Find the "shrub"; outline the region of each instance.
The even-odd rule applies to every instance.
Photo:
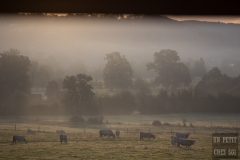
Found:
[[[162,125],[169,126],[171,126],[171,124],[166,122]]]
[[[161,124],[162,123],[158,120],[154,120],[152,123],[153,126],[160,126]]]
[[[103,123],[103,119],[105,119],[101,116],[102,117],[98,117],[90,118],[92,117],[88,118],[87,123],[92,124],[102,124]]]
[[[70,118],[70,122],[76,122],[81,123],[85,122],[85,119],[80,116],[74,116]]]

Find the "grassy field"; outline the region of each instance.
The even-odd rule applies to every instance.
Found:
[[[177,126],[158,126],[144,125],[110,124],[77,126],[71,125],[66,122],[56,123],[53,122],[49,123],[0,123],[0,159],[43,159],[47,160],[54,159],[128,159],[169,159],[167,160],[176,159],[212,159],[211,155],[212,153],[212,147],[211,134],[214,132],[236,132],[236,129],[228,128],[187,127]],[[189,148],[182,147],[180,148],[171,145],[170,138],[176,131],[185,132],[191,132],[189,139],[197,140],[195,144]],[[104,137],[104,139],[100,139],[98,133],[99,129],[112,129],[114,132],[116,128],[121,131],[120,138],[112,138]],[[139,138],[139,132],[144,131],[148,132],[149,128],[152,133],[156,135],[156,139],[140,141]],[[59,135],[54,132],[58,129],[62,129],[65,130],[68,136],[68,144],[60,144]],[[12,143],[12,138],[14,134],[24,135],[28,142],[27,144],[19,142],[15,144]],[[40,131],[33,135],[27,133],[28,128],[38,131],[38,126]],[[15,128],[15,124],[16,124],[16,131]]]

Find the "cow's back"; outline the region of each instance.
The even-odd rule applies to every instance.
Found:
[[[100,129],[99,134],[100,137],[105,136],[111,136],[115,138],[115,134],[111,131],[113,130],[101,130]]]
[[[13,138],[13,142],[17,143],[15,142],[18,141],[25,141],[23,142],[27,143],[27,141],[24,136],[20,135],[14,135]]]

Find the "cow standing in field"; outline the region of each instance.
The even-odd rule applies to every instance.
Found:
[[[142,139],[145,138],[151,139],[151,138],[155,139],[155,135],[154,135],[151,133],[144,132],[140,132],[140,140],[144,140]]]
[[[28,129],[27,132],[31,134],[35,134],[35,131],[34,131],[30,129]]]
[[[104,138],[102,137],[105,136],[111,137],[111,135],[114,139],[115,138],[115,134],[110,130],[100,130],[99,133],[100,138]]]
[[[14,135],[13,138],[13,143],[16,143],[16,141],[25,141],[23,142],[27,143],[27,141],[24,136],[18,135]]]
[[[63,140],[66,144],[67,142],[67,135],[65,134],[61,134],[60,137],[60,141],[62,144]]]
[[[59,134],[65,134],[67,133],[63,130],[56,130],[56,133]]]
[[[182,138],[187,139],[189,137],[190,133],[184,133],[176,132],[176,136],[179,138]]]
[[[177,147],[181,148],[180,147],[180,145],[186,146],[186,148],[192,146],[190,145],[194,145],[195,141],[196,140],[190,140],[182,138],[177,138]]]
[[[177,137],[173,136],[171,136],[171,143],[172,145],[176,145],[177,143]]]
[[[115,131],[116,137],[118,137],[118,139],[120,135],[120,131],[118,130]]]

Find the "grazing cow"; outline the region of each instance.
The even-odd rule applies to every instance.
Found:
[[[177,138],[177,147],[181,148],[180,147],[180,145],[186,146],[186,148],[192,146],[190,145],[194,145],[195,141],[196,140],[190,140],[182,138]]]
[[[155,135],[154,135],[151,133],[144,132],[140,132],[140,140],[144,140],[142,139],[145,138],[151,139],[151,138],[155,139]]]
[[[172,145],[176,145],[177,143],[177,137],[173,136],[171,136],[171,141]]]
[[[116,137],[119,137],[120,135],[120,131],[118,130],[115,131]]]
[[[24,136],[18,135],[14,135],[13,138],[13,143],[16,143],[16,141],[25,141],[23,142],[27,143],[27,141]]]
[[[30,129],[27,129],[27,132],[31,134],[35,134],[35,131]]]
[[[111,137],[111,135],[114,139],[115,138],[115,134],[110,130],[100,130],[99,133],[100,138],[104,138],[102,137],[105,136]]]
[[[56,130],[56,133],[59,134],[65,134],[67,133],[63,130]]]
[[[190,133],[184,133],[176,132],[176,136],[179,138],[182,138],[187,139],[189,137]]]
[[[60,137],[60,141],[62,144],[63,140],[66,144],[67,142],[67,135],[65,134],[61,134]]]

